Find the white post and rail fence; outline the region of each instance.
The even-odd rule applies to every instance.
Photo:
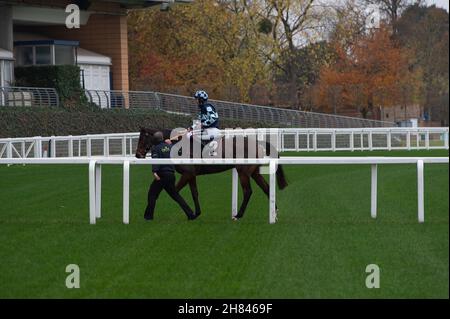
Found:
[[[101,165],[123,165],[123,223],[128,225],[130,218],[129,204],[130,200],[130,166],[135,165],[166,164],[201,165],[234,165],[257,164],[269,167],[269,182],[270,188],[268,213],[269,217],[269,223],[273,224],[277,221],[276,202],[276,165],[371,165],[371,180],[369,184],[371,188],[370,213],[373,218],[377,218],[377,179],[378,165],[403,164],[412,164],[417,166],[417,216],[419,223],[423,223],[425,219],[424,194],[424,164],[449,163],[449,157],[291,157],[248,159],[145,159],[139,159],[131,157],[104,157],[74,158],[0,158],[0,164],[12,165],[17,164],[47,164],[51,165],[72,164],[83,164],[89,166],[89,220],[91,224],[95,224],[97,219],[102,217],[101,204],[102,182]],[[232,179],[232,187],[231,210],[232,216],[237,215],[238,203],[238,175],[233,168]]]
[[[416,150],[449,149],[449,127],[431,127],[429,128],[371,128],[349,129],[309,129],[295,128],[222,130],[224,136],[257,134],[259,140],[268,140],[267,135],[277,134],[277,152],[288,152],[346,151],[409,150]],[[135,133],[93,134],[94,135],[33,137],[5,138],[0,139],[0,158],[23,158],[105,156],[134,156],[140,133]]]

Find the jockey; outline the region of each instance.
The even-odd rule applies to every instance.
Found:
[[[219,124],[219,117],[217,112],[215,108],[212,104],[208,102],[208,95],[204,90],[199,90],[194,94],[194,98],[196,98],[198,102],[199,110],[200,112],[198,116],[198,121],[200,122],[202,131],[202,140],[213,140],[216,136],[220,135]],[[195,129],[192,126],[191,129]]]

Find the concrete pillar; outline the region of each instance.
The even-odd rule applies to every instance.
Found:
[[[12,6],[8,5],[4,5],[0,4],[0,48],[13,52],[13,27],[12,10]]]

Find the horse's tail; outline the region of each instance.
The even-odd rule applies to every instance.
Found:
[[[282,190],[288,186],[288,183],[286,178],[284,172],[282,165],[278,165],[278,167],[276,173],[277,183],[280,190]],[[272,157],[275,153],[278,159],[279,155],[277,150],[267,141],[266,142],[266,156],[270,156]]]

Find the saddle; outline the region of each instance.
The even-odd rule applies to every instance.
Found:
[[[205,148],[205,147],[208,148],[212,145],[210,143],[215,140],[220,144],[222,142],[223,136],[219,138],[210,137],[209,139],[202,139],[196,138],[197,141],[200,141],[200,146],[201,153],[202,155]],[[176,138],[169,139],[174,143],[175,143],[179,142],[182,138],[181,136],[177,136]],[[191,147],[192,147],[193,137],[194,136],[190,136],[189,138]],[[181,157],[182,151],[182,149],[181,148],[178,152],[178,153]],[[215,150],[215,148],[211,148],[210,152],[214,152]]]

